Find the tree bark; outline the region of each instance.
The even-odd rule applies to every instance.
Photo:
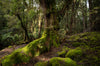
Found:
[[[43,21],[42,17],[41,12],[39,16],[39,20],[38,27],[39,27],[38,32],[38,36],[41,37],[41,33],[42,25],[42,19]]]
[[[89,2],[89,24],[90,22],[89,27],[89,31],[91,31],[93,26],[94,18],[94,16],[92,12],[93,12],[93,0],[88,0]]]
[[[92,31],[100,31],[100,0],[93,0],[93,7],[92,8],[93,12],[92,16],[93,14],[92,18],[92,22],[93,20],[92,25]]]
[[[25,36],[24,40],[26,41],[27,39],[29,42],[29,38],[27,28],[28,27],[24,26],[22,19],[19,14],[16,14],[16,15],[18,18],[20,20],[22,29],[24,30]]]

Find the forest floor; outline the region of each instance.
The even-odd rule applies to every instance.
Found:
[[[16,45],[10,46],[6,48],[1,50],[0,53],[0,58],[1,58],[12,53],[13,51],[19,48],[26,46],[28,44],[23,44],[21,45]]]
[[[49,51],[42,54],[36,57],[30,59],[30,61],[26,63],[24,63],[13,65],[16,66],[35,66],[33,65],[39,62],[49,62],[52,58],[57,57],[64,58],[68,57],[75,61],[78,65],[79,66],[99,66],[100,64],[100,32],[88,32],[90,33],[86,32],[88,33],[77,34],[77,35],[68,36],[61,42],[60,46],[55,48],[56,47],[51,47],[51,49]],[[26,44],[22,44],[24,45],[13,46],[10,48],[6,48],[0,51],[0,58],[13,52],[14,50],[19,48],[22,47],[26,46]],[[37,64],[36,66],[38,66]],[[40,64],[39,66],[41,66]],[[47,64],[46,66],[48,66]]]
[[[58,56],[57,52],[61,51],[61,50],[63,47],[63,45],[61,45],[57,48],[52,47],[50,51],[49,49],[49,51],[42,54],[41,55],[31,59],[30,60],[28,63],[24,63],[16,65],[17,66],[21,65],[22,66],[33,66],[36,62],[41,61],[49,61],[51,58],[56,57]],[[8,47],[0,51],[0,58],[1,58],[12,53],[13,51],[19,48],[26,46],[28,44],[22,44],[24,45],[20,45],[14,46],[16,45],[9,47]]]

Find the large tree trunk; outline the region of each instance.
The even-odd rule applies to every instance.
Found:
[[[59,45],[57,32],[58,28],[58,24],[56,16],[56,13],[54,11],[54,7],[53,9],[55,2],[54,0],[48,0],[50,1],[44,0],[40,0],[40,4],[42,7],[43,12],[45,21],[44,25],[45,24],[44,28],[45,28],[44,32],[45,30],[47,35],[46,40],[47,38],[46,44],[48,47],[49,49],[52,43],[54,46],[57,46],[58,43]],[[48,5],[48,3],[49,3],[49,4]]]

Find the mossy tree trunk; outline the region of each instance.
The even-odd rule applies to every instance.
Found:
[[[69,9],[69,5],[73,2],[73,0],[67,1],[63,1],[65,2],[64,7],[60,10],[58,11],[56,8],[56,0],[39,0],[41,8],[42,8],[45,19],[45,24],[44,22],[45,26],[44,25],[47,36],[47,43],[46,41],[47,46],[50,46],[52,43],[54,46],[58,46],[59,42],[59,38],[57,30],[58,32],[59,29],[59,25],[57,17],[65,14],[66,8],[68,10]]]
[[[55,46],[58,46],[59,43],[58,38],[59,40],[57,33],[58,24],[56,15],[56,11],[54,7],[55,7],[55,0],[38,0],[40,1],[40,5],[43,11],[45,21],[44,25],[45,24],[44,28],[46,32],[47,35],[46,40],[47,38],[46,44],[49,49],[51,44]]]

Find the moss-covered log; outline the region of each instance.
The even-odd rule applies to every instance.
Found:
[[[5,66],[12,66],[12,65],[24,62],[28,62],[32,56],[33,57],[40,55],[39,54],[46,50],[45,43],[47,34],[46,36],[46,33],[44,33],[41,38],[38,39],[31,42],[26,46],[22,48],[20,48],[16,50],[12,53],[10,55],[6,56],[5,57],[2,61],[2,65]]]
[[[12,53],[10,55],[6,56],[5,57],[2,61],[2,65],[5,66],[12,66],[12,65],[21,63],[28,62],[32,56],[33,57],[38,56],[45,51],[48,51],[50,49],[51,45],[54,46],[56,46],[57,48],[58,45],[56,41],[57,37],[54,33],[50,33],[49,37],[49,39],[47,35],[48,35],[46,31],[45,31],[42,36],[42,37],[29,43],[29,44],[22,48],[20,48],[16,50]]]

